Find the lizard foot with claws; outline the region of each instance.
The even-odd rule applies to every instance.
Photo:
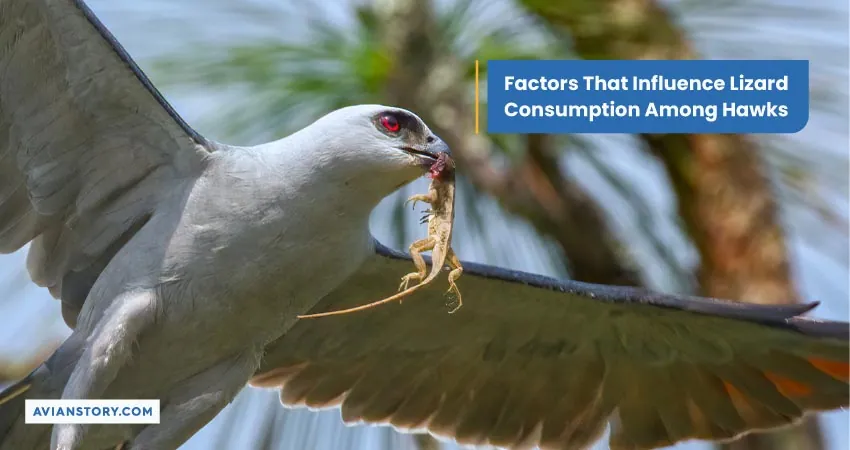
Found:
[[[415,208],[416,202],[429,203],[431,207],[423,218],[428,224],[428,234],[426,238],[414,242],[409,248],[410,255],[417,270],[402,277],[398,293],[382,300],[353,308],[301,316],[298,318],[310,318],[349,313],[367,309],[396,300],[401,300],[434,280],[444,266],[448,265],[450,269],[448,277],[449,288],[446,294],[454,294],[457,303],[448,313],[455,313],[462,305],[461,295],[456,283],[463,271],[462,265],[451,247],[454,212],[455,182],[454,163],[447,154],[442,154],[432,166],[429,175],[432,179],[428,193],[411,196],[405,203],[412,202]],[[429,274],[422,253],[431,251],[432,267]],[[411,282],[416,283],[408,288]]]

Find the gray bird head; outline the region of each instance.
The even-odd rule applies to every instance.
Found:
[[[337,169],[353,177],[384,177],[395,186],[408,182],[422,175],[436,160],[440,153],[450,153],[449,148],[418,116],[404,109],[380,105],[357,105],[338,109],[324,116],[297,134],[308,134],[311,141],[322,149],[312,157],[321,159],[319,163],[327,169]]]
[[[286,171],[286,183],[292,185],[319,184],[322,188],[319,192],[330,192],[343,204],[361,204],[364,208],[375,204],[398,188],[426,174],[441,153],[450,153],[448,147],[418,116],[404,109],[379,105],[357,105],[339,109],[329,113],[297,132],[282,139],[255,147],[253,151],[263,155],[264,163]]]

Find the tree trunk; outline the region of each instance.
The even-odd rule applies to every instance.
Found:
[[[698,270],[698,277],[703,293],[709,296],[765,304],[798,302],[798,297],[791,280],[789,260],[770,182],[765,175],[765,169],[752,141],[745,136],[734,135],[645,136],[655,155],[664,163],[677,195],[680,215],[701,256],[701,265]]]
[[[789,259],[772,189],[754,142],[744,135],[642,135],[643,142],[664,163],[678,197],[680,215],[702,258],[698,276],[703,295],[757,303],[786,303],[799,301],[789,270]],[[586,59],[688,59],[696,57],[684,34],[667,10],[653,0],[520,0],[524,6],[537,15],[555,31],[567,33],[577,54]],[[733,450],[823,449],[822,437],[817,420],[813,418],[799,426],[767,434],[754,434],[722,447]]]

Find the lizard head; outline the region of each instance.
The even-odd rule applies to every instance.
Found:
[[[449,153],[440,153],[437,159],[429,168],[427,178],[436,179],[442,177],[450,176],[453,172],[455,168],[455,163]]]

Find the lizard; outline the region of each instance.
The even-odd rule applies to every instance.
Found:
[[[457,304],[449,313],[455,313],[462,305],[462,298],[456,282],[463,272],[462,266],[451,245],[454,216],[455,182],[455,172],[454,161],[445,153],[441,153],[429,170],[428,177],[432,179],[427,194],[412,195],[405,203],[413,202],[413,208],[420,201],[431,205],[431,209],[425,211],[426,215],[423,220],[428,222],[428,232],[426,237],[411,244],[408,249],[417,271],[403,275],[398,294],[364,305],[341,310],[298,316],[298,318],[314,318],[349,313],[368,309],[397,300],[399,301],[432,282],[446,264],[451,268],[448,277],[449,288],[445,294],[455,293]],[[422,253],[431,250],[432,266],[429,274]],[[417,283],[408,287],[412,281]]]

